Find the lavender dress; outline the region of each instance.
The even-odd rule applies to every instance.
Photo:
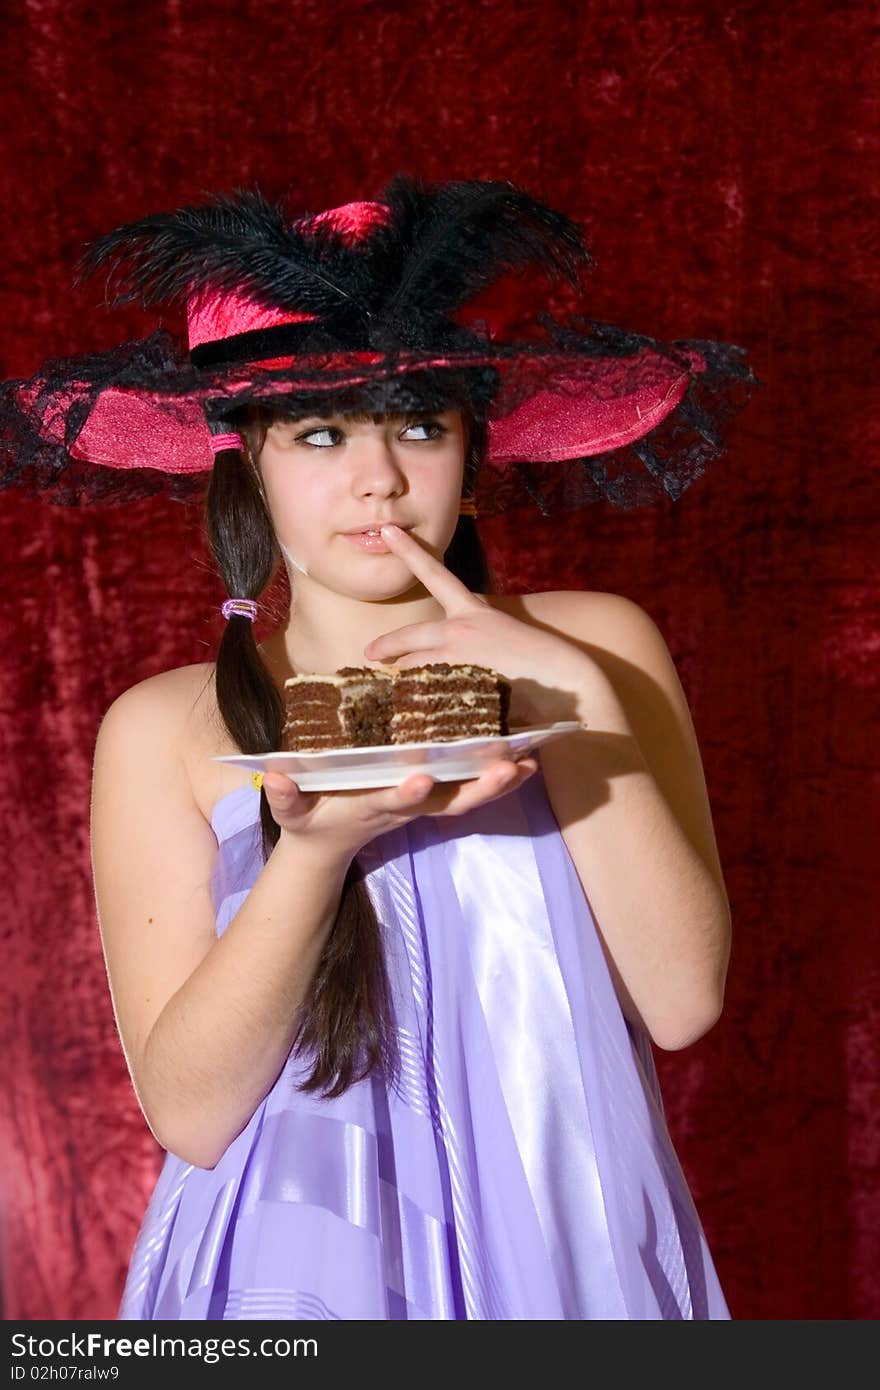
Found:
[[[135,1245],[118,1316],[125,1320],[378,1319],[726,1319],[730,1316],[701,1226],[667,1131],[649,1040],[628,1026],[619,1007],[589,906],[554,815],[540,770],[517,791],[457,818],[420,817],[366,845],[357,858],[382,927],[399,1033],[400,1077],[392,1086],[373,1074],[334,1100],[294,1089],[311,1068],[291,1057],[275,1084],[213,1170],[198,1168],[168,1152]],[[258,793],[249,783],[220,798],[211,817],[220,847],[212,884],[219,935],[234,916],[260,871]]]

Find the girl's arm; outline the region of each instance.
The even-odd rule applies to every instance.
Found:
[[[209,884],[217,855],[216,837],[194,801],[182,756],[181,680],[170,671],[134,686],[113,703],[100,726],[94,758],[91,829],[93,874],[103,948],[117,1024],[134,1088],[147,1122],[161,1145],[196,1166],[211,1168],[250,1119],[284,1067],[298,1023],[297,1011],[305,996],[336,915],[350,858],[283,834],[234,919],[218,940]]]
[[[686,698],[661,632],[646,612],[623,596],[573,592],[557,595],[557,622],[587,657],[573,717],[584,720],[588,727],[540,749],[548,795],[592,909],[624,1014],[665,1050],[681,1050],[705,1034],[721,1016],[732,939],[731,914],[716,844],[702,763]]]

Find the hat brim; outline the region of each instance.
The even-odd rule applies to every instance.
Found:
[[[604,498],[621,507],[640,505],[660,495],[676,498],[724,448],[719,424],[759,384],[740,347],[707,339],[666,344],[592,320],[591,334],[572,333],[563,347],[492,341],[467,352],[337,352],[207,369],[194,366],[165,330],[95,355],[50,361],[31,379],[3,383],[0,415],[6,458],[0,484],[69,505],[109,504],[163,492],[185,501],[198,496],[214,468],[211,433],[235,428],[241,406],[262,402],[298,417],[356,410],[436,412],[458,401],[477,407],[486,420],[486,443],[475,487],[478,515],[534,504],[547,515]]]
[[[205,408],[209,402],[215,415],[249,401],[333,397],[365,385],[428,370],[454,371],[489,366],[500,372],[500,395],[505,396],[505,375],[521,369],[520,359],[494,356],[443,357],[413,354],[389,365],[384,355],[359,353],[260,364],[259,376],[240,371],[223,379],[221,393],[215,380],[184,391],[173,387],[109,386],[97,393],[69,453],[73,458],[116,469],[156,468],[173,473],[209,472],[214,462]],[[583,358],[544,355],[540,360],[543,385],[504,413],[488,411],[486,463],[497,465],[535,460],[549,462],[599,454],[624,446],[655,428],[683,400],[693,373],[705,369],[700,353],[689,350],[689,369],[646,349],[630,358]],[[62,442],[72,409],[92,392],[85,381],[55,393],[40,421],[45,437]],[[18,387],[22,408],[33,408],[42,388],[40,381]],[[266,379],[266,370],[285,374]]]

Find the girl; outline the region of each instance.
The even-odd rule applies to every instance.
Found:
[[[85,270],[125,253],[135,261],[125,292],[187,297],[189,361],[162,334],[104,357],[47,366],[38,381],[9,383],[25,470],[55,500],[94,499],[115,470],[117,497],[140,495],[163,479],[182,497],[210,460],[205,534],[230,597],[217,661],[164,672],[127,689],[104,715],[95,750],[91,832],[95,891],[116,1023],[143,1114],[167,1156],[134,1250],[118,1316],[123,1319],[458,1319],[729,1318],[729,1312],[665,1123],[650,1046],[685,1047],[718,1019],[729,952],[729,913],[692,726],[663,640],[637,605],[605,593],[496,594],[476,533],[474,489],[483,511],[534,501],[549,511],[605,497],[622,506],[641,498],[639,464],[674,497],[720,449],[717,425],[728,387],[755,380],[729,344],[660,344],[616,329],[543,318],[549,342],[499,340],[467,307],[502,272],[535,263],[572,278],[588,257],[576,224],[505,183],[422,184],[399,174],[379,199],[289,221],[254,193],[119,227],[89,249]],[[252,779],[221,757],[280,748],[283,681],[295,672],[468,661],[501,670],[512,683],[512,726],[579,720],[583,728],[455,783],[405,775],[378,789],[310,793],[276,772]],[[256,644],[256,606],[283,561],[292,593],[286,621]],[[645,685],[660,688],[676,714],[674,736],[647,701]],[[382,528],[371,547],[351,539],[362,528]],[[651,678],[631,685],[614,675],[626,666]]]

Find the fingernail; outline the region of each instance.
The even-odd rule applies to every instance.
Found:
[[[396,525],[388,523],[384,525],[380,528],[381,535],[392,534],[394,535],[399,534],[399,529]]]

